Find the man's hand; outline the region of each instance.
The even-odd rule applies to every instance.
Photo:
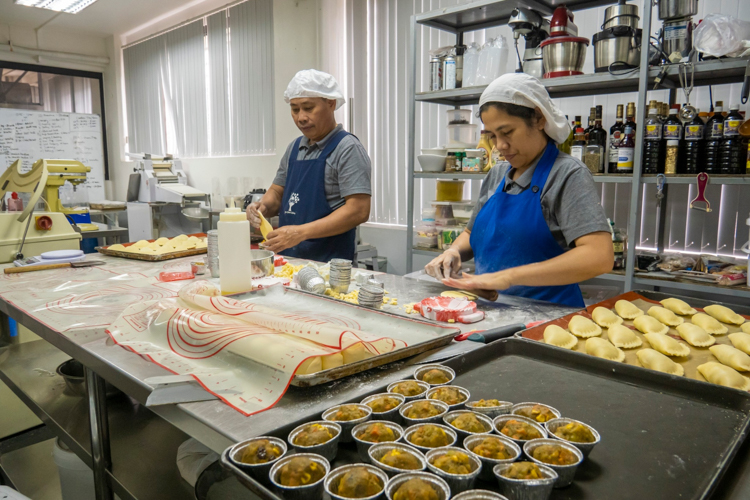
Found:
[[[471,275],[466,273],[460,278],[451,278],[443,279],[442,282],[447,286],[467,290],[506,290],[512,286],[510,278],[506,271],[498,271],[500,272],[477,275]]]
[[[425,268],[427,274],[439,280],[440,280],[452,277],[457,277],[461,267],[461,257],[458,251],[454,249],[448,249],[442,254],[431,261]]]
[[[256,228],[256,229],[260,228],[261,222],[260,218],[259,213],[263,213],[264,217],[267,212],[266,206],[261,203],[263,202],[254,202],[249,204],[246,210],[246,215],[252,227]]]
[[[277,254],[282,251],[295,246],[307,239],[304,235],[300,226],[292,225],[288,225],[277,229],[268,234],[267,240],[263,245],[264,248],[272,251]]]

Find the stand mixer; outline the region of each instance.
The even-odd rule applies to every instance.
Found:
[[[514,41],[518,60],[518,68],[515,72],[523,72],[537,78],[541,78],[545,72],[542,59],[542,51],[540,47],[540,43],[550,36],[550,24],[549,20],[543,18],[541,14],[531,9],[519,7],[512,11],[508,24],[513,32]],[[518,38],[523,35],[525,42],[525,47],[523,60],[521,60],[518,48]]]

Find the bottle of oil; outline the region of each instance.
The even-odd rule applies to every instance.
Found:
[[[658,107],[654,102],[654,106],[649,108],[648,116],[645,125],[645,130],[643,151],[642,174],[657,174],[663,169],[662,152],[662,124],[658,115]]]
[[[680,146],[679,164],[682,170],[678,169],[678,173],[695,174],[699,173],[700,158],[703,153],[704,135],[704,123],[698,114],[694,119],[684,125],[683,139]]]
[[[723,101],[717,101],[714,110],[714,114],[709,119],[704,129],[704,135],[705,139],[702,165],[705,172],[711,174],[716,174],[720,173],[719,151],[723,138],[724,117],[722,113],[723,111]]]
[[[746,152],[742,138],[739,133],[739,128],[743,121],[741,114],[739,112],[739,105],[731,105],[729,114],[724,118],[723,135],[723,140],[719,148],[719,165],[721,174],[725,174],[738,175],[742,173],[743,167],[746,161]]]

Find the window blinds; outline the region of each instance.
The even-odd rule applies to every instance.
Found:
[[[135,45],[123,49],[128,135],[128,150],[132,152],[169,153],[182,157],[204,157],[273,154],[275,149],[273,70],[273,31],[272,0],[250,0],[179,27]]]

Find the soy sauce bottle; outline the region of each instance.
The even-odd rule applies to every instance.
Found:
[[[699,173],[699,167],[702,154],[703,156],[704,134],[704,123],[697,114],[694,119],[684,125],[684,137],[680,145],[680,153],[678,162],[682,169],[678,168],[678,173],[693,174]]]
[[[724,120],[723,129],[723,140],[719,148],[719,159],[720,173],[725,174],[738,175],[742,173],[742,168],[746,161],[746,150],[744,142],[739,134],[739,128],[743,121],[741,114],[739,112],[739,105],[731,105],[729,113]]]
[[[662,124],[658,117],[658,108],[652,105],[649,110],[645,126],[645,130],[643,151],[642,174],[655,174],[663,172],[663,165],[662,128]]]
[[[723,140],[724,118],[723,113],[723,101],[716,101],[716,105],[714,109],[714,113],[705,125],[704,132],[705,140],[703,158],[703,171],[710,174],[716,174],[720,173],[719,149]]]

